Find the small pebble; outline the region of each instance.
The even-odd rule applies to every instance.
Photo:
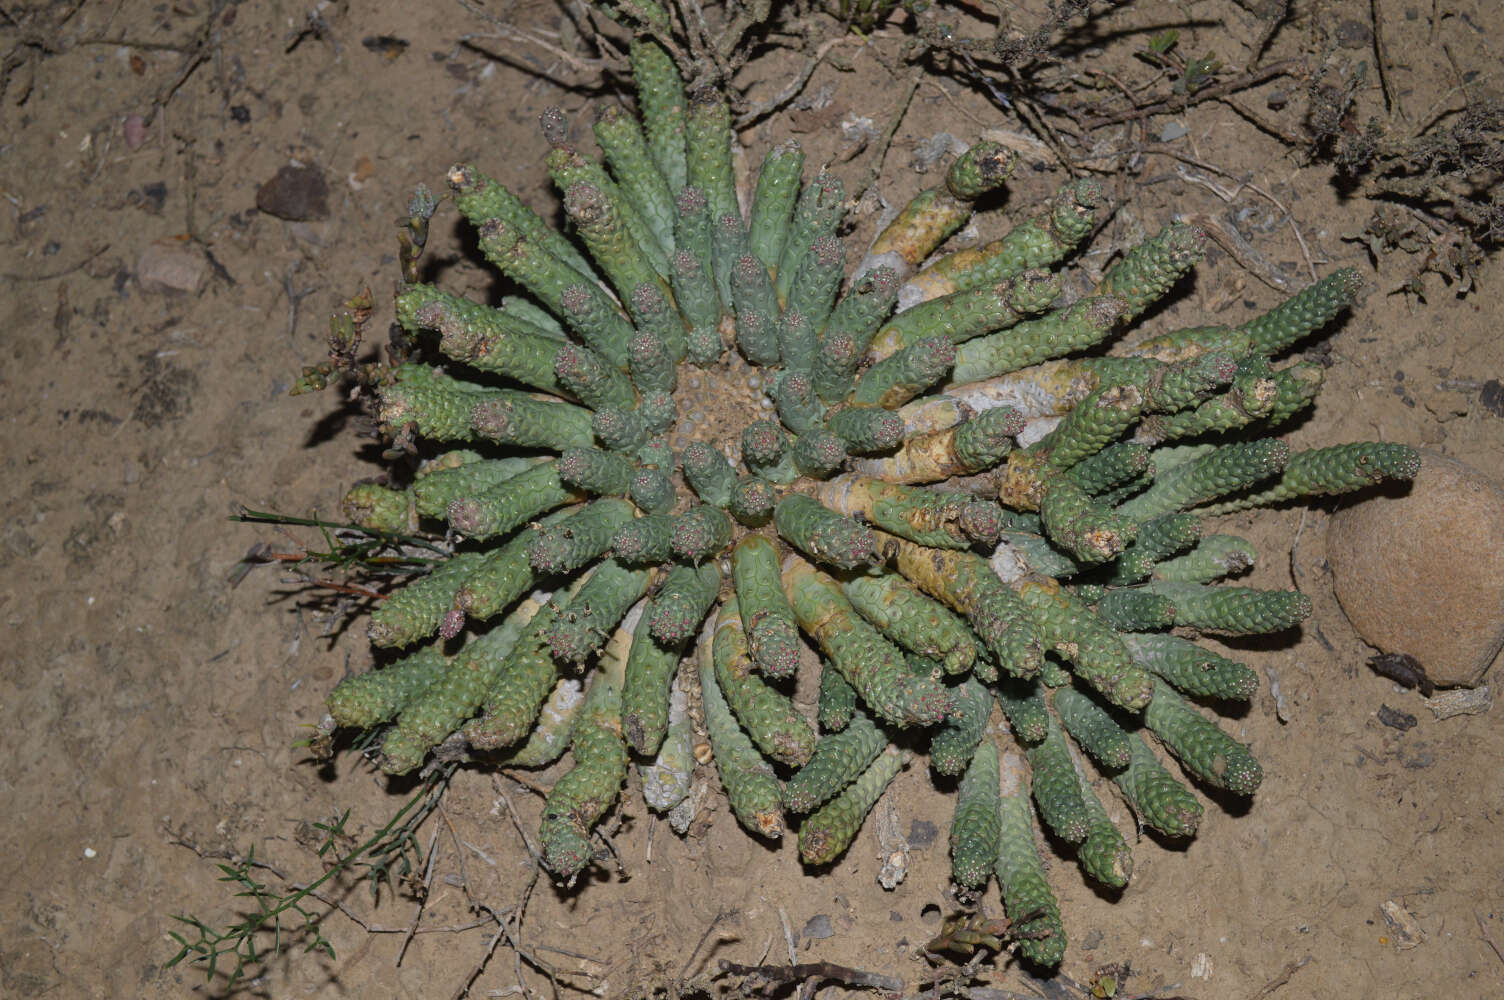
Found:
[[[147,137],[147,129],[143,115],[133,113],[125,117],[122,128],[124,140],[128,149],[136,150],[144,143]]]
[[[194,243],[169,237],[148,244],[137,257],[136,276],[143,290],[173,293],[192,293],[198,291],[205,275],[207,266],[202,253]]]
[[[834,931],[829,916],[824,914],[817,914],[809,920],[800,932],[800,937],[806,939],[826,939],[834,936]]]
[[[1379,721],[1386,726],[1403,732],[1415,727],[1418,723],[1416,716],[1393,709],[1386,705],[1381,704],[1377,714]]]
[[[924,849],[930,847],[935,841],[938,835],[938,829],[935,824],[925,820],[916,819],[911,822],[910,830],[907,837],[910,847],[916,849]]]
[[[281,167],[276,174],[257,189],[256,206],[262,212],[290,221],[302,221],[327,218],[329,214],[328,202],[329,188],[322,170],[315,165],[291,166]]]

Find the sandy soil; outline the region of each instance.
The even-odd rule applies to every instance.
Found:
[[[310,5],[58,3],[0,10],[0,47],[16,56],[0,108],[0,192],[5,195],[0,301],[5,657],[0,900],[0,992],[8,996],[177,996],[220,992],[193,967],[166,968],[175,913],[226,926],[238,909],[214,862],[250,850],[292,882],[318,874],[314,828],[349,809],[352,835],[378,827],[406,797],[348,755],[319,770],[298,746],[337,678],[370,662],[357,609],[262,568],[233,588],[228,576],[252,543],[292,550],[294,539],[226,520],[240,506],[295,513],[333,510],[348,483],[376,472],[379,448],[335,395],[288,397],[296,371],[320,358],[328,311],[366,282],[383,298],[395,271],[394,222],[418,180],[437,187],[449,163],[473,158],[541,210],[553,211],[535,115],[550,103],[577,112],[592,98],[523,70],[594,84],[546,51],[493,37],[462,48],[461,34],[496,32],[460,8],[397,3],[319,4],[324,29],[308,31]],[[1318,611],[1296,640],[1237,650],[1280,683],[1291,712],[1282,723],[1265,693],[1232,726],[1253,744],[1268,774],[1250,809],[1211,805],[1199,836],[1185,849],[1142,842],[1133,885],[1118,899],[1096,893],[1068,860],[1052,873],[1073,943],[1062,972],[1079,983],[1106,962],[1131,962],[1129,989],[1207,998],[1500,996],[1504,991],[1503,733],[1496,713],[1436,722],[1418,700],[1363,667],[1367,653],[1331,599],[1321,553],[1326,512],[1294,509],[1236,519],[1265,555],[1253,583],[1308,587]],[[519,941],[495,940],[495,924],[469,910],[460,883],[498,914],[520,902],[532,865],[509,809],[532,831],[540,801],[518,782],[462,770],[419,840],[434,849],[426,902],[355,887],[321,926],[337,958],[291,949],[241,986],[253,996],[435,996],[550,989],[518,952],[558,970],[558,984],[615,995],[672,976],[709,974],[718,960],[787,962],[784,920],[798,937],[798,960],[841,962],[902,979],[911,993],[929,969],[914,953],[948,911],[945,798],[913,767],[888,795],[914,850],[908,880],[891,894],[876,886],[878,846],[871,823],[834,871],[802,873],[790,842],[773,851],[747,839],[724,812],[686,841],[651,823],[633,788],[611,828],[621,864],[575,892],[533,887]],[[1430,446],[1483,469],[1504,470],[1504,420],[1479,400],[1486,381],[1504,376],[1495,305],[1504,270],[1491,260],[1466,298],[1430,278],[1426,303],[1392,293],[1418,263],[1402,253],[1372,265],[1356,234],[1373,208],[1214,101],[1151,123],[1184,126],[1178,149],[1252,182],[1292,210],[1319,273],[1356,264],[1376,291],[1330,339],[1332,365],[1319,409],[1290,435],[1300,445],[1373,437]],[[1302,285],[1307,264],[1290,228],[1253,188],[1164,158],[1126,185],[1135,200],[1097,240],[1098,252],[1180,212],[1273,220],[1251,230],[1253,247]],[[752,164],[793,126],[813,154],[853,181],[867,168],[834,127],[847,113],[886,123],[902,87],[852,46],[847,73],[822,65],[806,92],[830,88],[828,109],[770,118],[742,135]],[[909,160],[936,133],[1022,128],[954,80],[923,85],[897,132],[877,194],[897,202],[925,183]],[[1452,98],[1453,70],[1426,46],[1436,5],[1383,0],[1393,86],[1413,119]],[[1155,324],[1244,317],[1280,296],[1216,251]],[[290,224],[256,210],[257,187],[290,163],[317,164],[329,179],[327,218]],[[1499,40],[1482,0],[1445,3],[1436,37],[1493,85]],[[1199,3],[1181,44],[1241,64],[1259,27],[1237,4]],[[492,284],[445,213],[434,241],[448,287],[482,293]],[[1307,3],[1273,41],[1268,59],[1299,56],[1311,15],[1369,25],[1368,1]],[[742,74],[755,97],[783,84],[798,61],[777,51]],[[1103,29],[1183,21],[1191,5],[1143,1]],[[1043,160],[1014,183],[1009,205],[1031,205],[1061,179]],[[1301,99],[1266,108],[1284,81],[1247,97],[1286,128],[1298,128]],[[563,23],[554,8],[500,4],[501,16],[551,31]],[[1023,973],[1008,963],[990,973],[996,989],[1025,990]],[[1418,719],[1403,732],[1377,720],[1385,704]],[[1390,903],[1420,932],[1411,940],[1385,922]],[[1039,989],[1080,996],[1063,978]],[[1342,58],[1370,58],[1362,40]]]

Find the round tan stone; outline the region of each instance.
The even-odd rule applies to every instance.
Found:
[[[1437,686],[1477,685],[1504,644],[1504,487],[1469,466],[1434,452],[1421,450],[1422,466],[1407,495],[1399,497],[1377,497],[1339,511],[1328,523],[1327,552],[1334,576],[1334,591],[1353,627],[1365,641],[1387,653],[1404,653],[1416,657]]]

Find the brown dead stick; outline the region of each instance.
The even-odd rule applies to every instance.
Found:
[[[849,986],[864,987],[892,991],[903,991],[903,983],[898,979],[826,962],[808,963],[790,966],[763,965],[759,966],[745,966],[722,959],[718,965],[722,973],[743,976],[754,976],[773,984],[785,984],[801,982],[811,978],[836,981]]]
[[[1241,74],[1222,83],[1202,87],[1193,94],[1157,102],[1153,104],[1119,112],[1087,121],[1087,127],[1094,129],[1152,115],[1181,112],[1189,107],[1211,99],[1217,99],[1255,87],[1280,76],[1298,75],[1302,67],[1299,59],[1287,59],[1264,67],[1258,70]]]

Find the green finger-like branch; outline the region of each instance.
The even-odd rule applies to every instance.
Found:
[[[696,567],[676,566],[670,573],[649,607],[646,617],[649,631],[655,639],[666,646],[681,646],[693,636],[718,595],[721,578],[719,569],[713,561]]]
[[[1173,223],[1166,226],[1154,237],[1131,249],[1105,273],[1097,294],[1119,295],[1126,301],[1125,319],[1135,318],[1165,295],[1170,289],[1204,254],[1204,236],[1200,230],[1182,223]]]
[[[657,42],[649,39],[637,39],[629,46],[629,55],[642,113],[649,152],[671,191],[682,189],[687,181],[685,139],[685,111],[687,104],[681,79],[671,58]]]
[[[671,392],[676,384],[673,366],[687,355],[686,334],[682,317],[670,304],[660,284],[643,283],[634,288],[630,301],[630,310],[638,328],[637,333],[628,343],[628,360],[634,383],[641,393]],[[642,378],[644,359],[641,354],[645,344],[652,353],[652,373],[646,385]],[[657,359],[660,354],[666,358],[666,363]]]
[[[1181,637],[1161,633],[1133,634],[1126,633],[1121,636],[1135,661],[1177,689],[1192,696],[1247,701],[1258,689],[1257,674],[1246,665],[1219,655]]]
[[[837,582],[802,560],[792,557],[783,568],[783,587],[800,625],[820,646],[829,659],[865,703],[883,721],[899,726],[934,724],[946,716],[954,701],[948,690],[932,678],[913,677],[907,670],[902,652],[866,623],[844,597]]]
[[[781,789],[771,766],[764,760],[740,726],[722,694],[716,676],[712,644],[704,635],[699,645],[699,678],[705,723],[719,776],[734,815],[743,828],[754,834],[772,839],[780,837],[785,829],[780,809]]]
[[[1079,784],[1088,822],[1088,833],[1077,849],[1079,862],[1089,876],[1110,887],[1121,888],[1127,884],[1133,869],[1131,851],[1124,837],[1112,822],[1088,780],[1078,755],[1072,750],[1071,759]]]
[[[655,275],[667,277],[667,258],[665,250],[654,237],[651,226],[620,188],[608,175],[600,163],[566,144],[552,149],[545,161],[550,176],[560,193],[565,196],[567,214],[574,217],[567,207],[571,190],[581,185],[596,189],[604,206],[597,209],[609,214],[609,224],[615,231],[605,237],[610,247],[608,254],[629,254],[646,263]],[[609,272],[610,266],[625,264],[625,257],[618,256],[610,265],[596,252],[596,246],[582,230],[586,245],[596,263]]]
[[[449,662],[438,645],[427,645],[384,667],[346,677],[330,692],[326,703],[330,714],[338,726],[365,730],[389,720],[419,697],[445,673]]]
[[[749,245],[753,253],[771,270],[778,267],[787,237],[792,215],[800,190],[804,154],[795,140],[788,140],[773,149],[764,160],[758,176],[749,223]]]
[[[610,450],[630,455],[647,443],[651,436],[643,416],[634,410],[606,407],[597,410],[592,419],[592,430],[598,440]]]
[[[1246,489],[1281,472],[1291,455],[1288,445],[1276,438],[1248,442],[1236,442],[1219,447],[1191,460],[1160,471],[1149,488],[1118,508],[1118,513],[1129,520],[1143,521],[1156,516],[1206,504],[1221,497]]]
[[[684,475],[690,487],[703,502],[720,507],[727,505],[730,501],[731,491],[736,481],[735,471],[720,450],[702,442],[692,442],[685,450],[682,457]]]
[[[771,520],[777,500],[776,493],[770,481],[758,476],[748,475],[740,478],[733,487],[727,510],[737,521],[748,527],[761,527]]]
[[[782,428],[773,420],[757,420],[745,425],[741,435],[741,451],[743,464],[754,474],[781,485],[792,483],[797,476],[792,460],[788,439]]]
[[[977,649],[967,625],[945,607],[926,597],[896,574],[854,577],[843,584],[843,592],[857,610],[891,639],[910,651],[942,663],[947,674],[959,674],[970,670],[977,656]]]
[[[999,761],[996,745],[985,739],[977,748],[958,785],[950,838],[950,847],[953,879],[960,885],[973,889],[983,889],[991,879],[997,861],[1001,828],[999,818]]]
[[[1019,952],[1031,961],[1050,966],[1059,964],[1065,952],[1066,939],[1058,904],[1045,876],[1044,865],[1035,843],[1035,831],[1025,783],[1026,767],[1015,752],[999,754],[999,848],[995,868],[1006,913],[1014,925],[1014,932],[1019,938]]]
[[[858,697],[855,690],[839,671],[827,660],[822,659],[817,707],[817,717],[821,730],[828,733],[841,731],[849,724],[857,707]]]
[[[1094,455],[1121,436],[1139,418],[1143,405],[1143,395],[1132,384],[1096,390],[1089,394],[1070,410],[1056,427],[1026,450],[1042,457],[1046,465],[1057,470],[1065,470]]]
[[[636,468],[635,464],[621,455],[594,448],[572,448],[564,451],[557,461],[556,466],[560,479],[567,484],[585,492],[598,495],[617,496],[626,494]]]
[[[584,496],[563,482],[556,462],[548,462],[467,496],[454,497],[446,506],[445,515],[452,529],[471,538],[487,539],[504,535],[540,515],[565,504],[578,502]]]
[[[1090,817],[1083,799],[1081,788],[1063,733],[1054,719],[1049,718],[1045,739],[1024,749],[1031,768],[1031,792],[1043,821],[1052,833],[1069,843],[1079,843],[1084,840],[1090,828]]]
[[[474,435],[499,444],[559,451],[573,447],[588,447],[593,443],[592,414],[590,410],[549,397],[506,390],[494,390],[491,394],[473,404],[469,418]]]
[[[644,596],[653,576],[647,569],[631,569],[607,558],[594,568],[578,592],[557,616],[546,637],[555,660],[562,664],[583,665],[604,643],[630,608]]]
[[[514,745],[526,739],[534,726],[542,704],[557,683],[558,671],[547,638],[561,607],[566,606],[572,593],[558,594],[540,609],[530,600],[523,602],[515,614],[532,614],[506,658],[492,685],[485,694],[481,712],[464,727],[463,734],[473,748],[491,750]],[[580,580],[572,590],[583,584]]]
[[[647,514],[620,526],[612,536],[611,548],[617,558],[634,566],[668,561],[673,555],[672,545],[675,518],[671,513]]]
[[[1094,178],[1081,178],[1061,186],[1043,212],[1015,226],[1003,238],[978,248],[959,251],[943,257],[910,279],[902,294],[905,305],[936,298],[955,291],[1004,280],[1031,268],[1046,268],[1066,257],[1095,228],[1096,210],[1106,202],[1100,182]]]
[[[1099,495],[1148,473],[1152,468],[1149,449],[1142,445],[1129,442],[1117,442],[1086,458],[1066,471],[1069,476],[1088,495]]]
[[[778,502],[774,512],[774,521],[779,535],[796,548],[817,560],[842,569],[855,569],[869,564],[876,557],[876,540],[870,529],[827,508],[816,500],[799,494],[790,494]]]
[[[590,347],[616,363],[630,334],[630,324],[605,291],[560,260],[501,224],[489,222],[478,229],[479,246],[487,259],[533,294],[553,313],[564,319]]]
[[[958,199],[972,201],[997,188],[1010,176],[1017,162],[1017,154],[996,142],[983,140],[974,144],[953,162],[947,173],[946,186],[950,194]]]
[[[664,252],[674,250],[673,234],[674,204],[668,183],[654,162],[642,130],[633,117],[618,105],[605,105],[600,109],[594,129],[595,136],[621,189],[647,224],[653,237]]]
[[[922,340],[941,336],[956,345],[1015,326],[1027,316],[1045,312],[1060,295],[1059,278],[1047,272],[1034,270],[994,283],[953,292],[906,309],[886,323],[872,344],[871,354],[880,359]]]
[[[571,185],[565,194],[564,207],[594,259],[599,263],[621,299],[625,302],[639,284],[657,281],[657,273],[628,230],[619,205],[596,185],[581,181]]]
[[[1150,444],[1236,430],[1270,416],[1280,399],[1280,385],[1272,378],[1250,373],[1238,375],[1226,391],[1211,397],[1195,407],[1171,414],[1150,416],[1144,420],[1135,433],[1135,440]]]
[[[683,651],[715,599],[719,584],[719,573],[712,564],[698,568],[677,566],[672,569],[659,592],[649,604],[644,614],[648,627],[633,627],[634,636],[626,664],[623,697],[623,732],[629,746],[644,757],[658,753],[670,725],[670,683]]]
[[[379,534],[394,535],[417,532],[419,525],[419,513],[412,490],[396,490],[373,483],[358,483],[349,490],[341,500],[341,510],[348,521],[368,531]]]
[[[996,377],[1091,347],[1107,338],[1129,309],[1128,299],[1114,294],[1099,294],[1083,298],[1073,305],[1038,318],[1021,322],[1009,329],[970,340],[959,346],[950,382],[957,385]]]
[[[433,685],[404,709],[384,738],[382,746],[382,768],[389,774],[404,774],[419,766],[431,748],[443,740],[475,712],[504,668],[507,659],[536,610],[535,604],[516,609],[507,619],[484,635],[470,640]]]
[[[1343,268],[1309,286],[1263,315],[1242,325],[1239,330],[1251,337],[1253,352],[1269,356],[1277,355],[1334,319],[1341,311],[1354,303],[1362,289],[1364,283],[1354,268]]]
[[[503,222],[513,230],[574,270],[577,280],[594,280],[594,270],[570,241],[550,226],[507,189],[471,165],[463,164],[451,167],[447,179],[460,212],[477,228],[492,220]]]
[[[714,657],[717,683],[733,713],[765,757],[795,767],[803,766],[809,759],[815,744],[815,736],[808,724],[794,709],[791,700],[770,687],[753,673],[751,656],[736,599],[732,597],[723,603],[717,618],[714,636]]]
[[[1108,591],[1096,605],[1097,616],[1119,632],[1167,628],[1176,623],[1176,606],[1170,598],[1144,589],[1120,589]]]
[[[1256,559],[1256,552],[1251,543],[1239,537],[1225,534],[1214,534],[1203,537],[1193,549],[1184,555],[1159,563],[1153,572],[1157,578],[1176,582],[1208,583],[1226,576],[1236,575],[1253,566]]]
[[[999,678],[993,686],[997,703],[1018,740],[1025,745],[1034,744],[1044,740],[1047,734],[1049,715],[1043,688],[1037,679]]]
[[[1133,521],[1087,494],[1069,477],[1057,476],[1049,480],[1038,506],[1045,531],[1051,540],[1073,558],[1085,564],[1099,563],[1117,557],[1135,537],[1136,529]]]
[[[520,532],[502,545],[490,550],[483,561],[455,594],[451,616],[445,623],[457,627],[462,623],[453,620],[455,611],[475,621],[485,621],[500,613],[533,588],[538,579],[529,559],[532,538],[530,532]],[[575,507],[549,514],[540,523],[545,527],[557,524],[576,513]]]
[[[1129,734],[1130,764],[1113,778],[1141,822],[1170,837],[1186,838],[1194,835],[1204,808],[1186,786],[1167,771],[1140,737]]]
[[[888,785],[904,766],[906,755],[891,745],[851,784],[802,823],[799,832],[799,851],[801,860],[808,865],[823,865],[834,861],[850,846],[866,817]]]
[[[853,354],[858,361],[866,355],[883,321],[892,310],[898,296],[899,278],[891,267],[880,266],[865,273],[853,282],[832,312],[821,339],[827,341],[835,337],[848,337],[851,341]]]
[[[780,376],[776,382],[771,395],[781,422],[798,436],[821,427],[825,414],[825,409],[816,396],[810,377],[806,372],[791,370]]]
[[[783,591],[780,568],[780,558],[775,545],[762,534],[749,533],[740,540],[732,551],[732,576],[736,596],[753,661],[766,676],[777,679],[792,677],[798,668],[800,645],[795,618]]]
[[[1106,770],[1117,771],[1128,767],[1132,760],[1131,736],[1107,711],[1088,695],[1069,686],[1056,688],[1051,697],[1052,704],[1067,733],[1081,748]]]
[[[578,716],[584,700],[583,686],[579,680],[572,678],[560,678],[540,708],[535,725],[525,741],[504,751],[499,757],[499,761],[507,766],[537,768],[548,767],[568,750],[575,720]]]
[[[633,507],[628,501],[612,498],[594,500],[573,517],[561,524],[543,528],[534,535],[529,551],[529,558],[534,568],[545,573],[567,573],[577,569],[601,555],[610,547],[617,530],[633,518]]]
[[[779,360],[777,333],[778,329],[779,302],[766,266],[753,254],[743,254],[733,262],[731,273],[731,291],[736,310],[738,346],[749,361],[757,365],[767,366],[777,364]]]
[[[397,296],[396,308],[398,321],[408,330],[429,329],[440,333],[439,349],[447,356],[482,371],[503,375],[540,390],[556,393],[562,387],[554,373],[557,353],[563,344],[511,312],[472,302],[464,297],[423,284],[407,285]]]
[[[1412,480],[1419,471],[1421,459],[1415,449],[1405,445],[1379,442],[1359,442],[1291,453],[1277,481],[1272,486],[1207,508],[1204,513],[1217,514],[1272,504],[1305,497],[1338,495],[1392,480]]]
[[[825,326],[844,275],[845,250],[840,240],[832,234],[817,236],[802,261],[785,298],[785,311],[802,316],[811,334]]]
[[[875,364],[862,374],[848,400],[852,405],[880,407],[895,410],[941,380],[955,362],[955,349],[951,341],[941,335],[919,340]]]
[[[775,286],[780,299],[787,299],[802,262],[817,239],[834,234],[844,213],[844,188],[839,180],[823,171],[802,189],[794,208],[793,214],[776,268]]]
[[[687,183],[704,191],[713,218],[739,213],[731,157],[732,138],[729,109],[723,96],[707,87],[689,95],[686,129]]]
[[[1015,590],[1034,613],[1044,644],[1071,663],[1074,673],[1114,704],[1131,711],[1141,710],[1152,696],[1152,677],[1135,663],[1115,631],[1103,622],[1075,597],[1053,580],[1026,580],[1015,584]]]
[[[630,499],[643,511],[649,513],[665,513],[672,510],[677,500],[673,483],[666,474],[656,468],[640,468],[633,473],[628,492]]]
[[[1312,609],[1310,599],[1298,591],[1264,590],[1244,587],[1214,586],[1166,581],[1153,581],[1143,588],[1168,598],[1175,606],[1175,624],[1210,631],[1241,635],[1264,634],[1281,631],[1295,626],[1309,617]]]
[[[378,647],[402,647],[434,634],[453,605],[455,595],[486,558],[483,552],[466,552],[457,554],[440,564],[428,574],[408,584],[388,597],[372,614],[369,630],[371,642]]]
[[[545,800],[539,831],[544,863],[558,877],[570,881],[594,859],[589,833],[615,802],[627,774],[628,757],[621,735],[621,677],[619,664],[608,671],[605,658],[596,672],[573,730],[570,747],[575,766],[555,783]]]
[[[967,677],[955,690],[955,707],[932,733],[929,747],[930,765],[937,774],[954,775],[962,773],[968,766],[985,736],[993,701],[992,691],[974,677]]]
[[[996,668],[1015,677],[1028,677],[1038,672],[1042,659],[1041,637],[1034,616],[1015,593],[1001,581],[986,561],[969,552],[928,548],[889,536],[883,539],[884,550],[892,550],[899,572],[930,596],[965,616],[991,656],[990,664],[979,658],[974,669],[985,680]]]
[[[478,404],[500,398],[504,390],[492,389],[454,378],[423,366],[408,364],[398,369],[393,380],[378,387],[378,418],[383,425],[394,430],[410,424],[423,436],[434,440],[470,440],[476,432],[471,415]]]
[[[904,433],[903,422],[895,413],[881,408],[852,406],[833,411],[827,418],[827,428],[839,437],[848,452],[856,454],[870,454],[891,450],[903,440]]]
[[[593,410],[614,409],[629,411],[635,406],[636,398],[629,380],[618,367],[604,357],[585,347],[573,344],[561,344],[554,355],[554,374],[562,387]]]
[[[700,503],[674,519],[670,550],[676,558],[692,564],[697,564],[714,556],[730,542],[733,526],[726,514],[716,507]]]
[[[1239,743],[1200,713],[1163,682],[1157,682],[1154,696],[1144,716],[1146,724],[1191,774],[1215,787],[1226,789],[1240,795],[1251,795],[1262,781],[1262,769],[1245,744]]]
[[[808,813],[834,797],[860,775],[872,762],[887,743],[886,734],[864,713],[858,711],[853,714],[849,724],[840,731],[820,738],[810,759],[783,787],[783,800],[785,808],[794,813]]]

